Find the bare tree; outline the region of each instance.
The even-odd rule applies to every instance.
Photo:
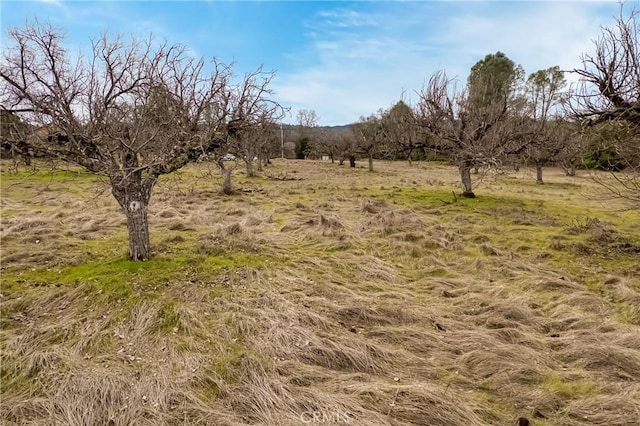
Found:
[[[526,99],[523,118],[519,123],[522,132],[526,133],[527,142],[525,146],[525,156],[534,162],[536,169],[536,183],[543,184],[543,165],[556,159],[558,155],[563,149],[564,141],[558,137],[561,123],[558,107],[566,101],[568,95],[563,91],[566,84],[565,78],[558,65],[530,74],[525,87]]]
[[[392,107],[383,113],[382,118],[382,123],[387,141],[388,148],[394,152],[394,159],[398,154],[405,155],[411,165],[413,152],[424,145],[421,139],[422,133],[414,110],[408,105],[404,101],[400,100]]]
[[[469,101],[469,97],[465,91],[457,91],[453,82],[448,78],[444,72],[437,72],[431,78],[420,94],[421,100],[418,106],[422,125],[438,141],[429,148],[438,152],[445,153],[457,162],[461,178],[462,196],[471,198],[475,197],[472,188],[471,169],[479,164],[491,164],[505,155],[501,150],[507,140],[507,126],[503,125],[508,110],[506,97],[479,109],[474,108]]]
[[[373,163],[374,157],[381,150],[386,138],[381,118],[383,112],[379,112],[366,118],[362,118],[356,123],[351,126],[354,137],[354,143],[356,152],[366,156],[368,160],[368,170],[372,172],[374,169]]]
[[[230,108],[231,112],[227,126],[228,134],[226,149],[241,157],[245,163],[247,176],[251,177],[255,176],[254,167],[254,162],[258,157],[270,133],[277,122],[284,117],[286,110],[277,102],[271,99],[272,91],[270,84],[275,74],[274,72],[265,72],[261,67],[254,71],[244,75],[243,81],[230,93]]]
[[[578,116],[584,119],[590,120],[590,124],[614,120],[626,121],[636,127],[640,126],[640,11],[633,7],[625,17],[624,2],[614,27],[610,28],[603,28],[601,36],[594,41],[595,53],[582,55],[583,68],[572,70],[581,77],[581,83],[575,95],[575,111]]]
[[[314,150],[314,146],[317,141],[317,136],[318,117],[315,110],[309,110],[303,109],[298,111],[296,118],[298,124],[297,127],[298,138],[296,142],[296,157],[299,159],[306,159]]]
[[[63,38],[57,29],[37,23],[9,31],[13,45],[5,49],[0,72],[1,79],[0,98],[3,109],[14,111],[27,122],[48,126],[52,131],[45,137],[33,137],[27,140],[31,149],[78,164],[91,172],[107,176],[111,185],[111,191],[126,215],[129,238],[129,257],[134,260],[147,260],[151,255],[147,215],[149,199],[159,176],[179,169],[216,145],[221,137],[228,114],[228,85],[232,70],[227,65],[214,61],[209,73],[203,60],[192,59],[184,46],[117,37],[111,41],[105,36],[93,42],[88,56],[70,54],[63,44]]]
[[[337,141],[337,133],[327,128],[323,129],[314,129],[314,133],[312,149],[312,153],[320,157],[325,156],[329,157],[329,158],[333,164],[335,162],[335,158],[339,155],[339,151]]]
[[[348,130],[342,130],[336,133],[333,139],[333,146],[335,149],[335,154],[339,159],[339,165],[343,165],[344,161],[348,159],[350,163],[350,167],[355,167],[356,155],[357,148],[355,142],[355,135],[349,126]]]
[[[575,176],[577,167],[582,164],[584,156],[587,150],[586,145],[587,138],[585,137],[579,122],[573,120],[571,116],[563,115],[562,117],[549,123],[549,135],[551,139],[550,144],[554,149],[554,154],[551,160],[563,170],[567,176]]]
[[[605,185],[617,195],[640,201],[640,178],[638,172],[640,168],[640,87],[640,12],[635,4],[632,8],[626,10],[626,4],[622,3],[619,14],[613,27],[603,28],[601,36],[594,42],[595,50],[594,54],[586,54],[582,56],[583,68],[572,70],[582,77],[572,103],[574,114],[591,126],[611,121],[618,122],[626,128],[621,134],[627,134],[627,138],[612,140],[616,150],[626,162],[628,173],[622,174],[614,174],[614,178],[622,185],[618,186]]]
[[[462,187],[462,196],[472,198],[476,196],[473,192],[470,172],[473,167],[495,163],[497,159],[505,157],[512,141],[513,126],[507,123],[514,112],[517,99],[514,95],[516,85],[524,71],[501,52],[486,56],[472,67],[465,90],[458,90],[454,82],[441,71],[436,72],[419,94],[418,114],[422,126],[437,142],[430,148],[448,155],[458,163]]]
[[[318,125],[318,118],[317,113],[313,110],[309,110],[303,109],[298,111],[296,118],[298,124],[301,128],[306,129],[314,127]]]
[[[264,166],[271,163],[270,159],[275,155],[281,156],[283,139],[281,139],[281,133],[279,125],[276,123],[266,123],[259,127],[258,138],[259,147],[258,162],[258,171],[262,171]]]

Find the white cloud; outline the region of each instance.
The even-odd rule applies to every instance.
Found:
[[[465,3],[465,8],[453,3],[441,3],[436,6],[428,3],[414,4],[395,8],[395,13],[385,16],[380,12],[363,13],[341,9],[319,13],[313,25],[314,41],[309,47],[310,65],[293,72],[277,75],[274,85],[281,102],[292,106],[294,118],[297,109],[315,109],[320,118],[320,123],[332,125],[352,122],[381,108],[387,108],[405,92],[411,98],[434,71],[444,68],[449,76],[458,76],[460,82],[464,83],[470,67],[485,55],[500,50],[529,73],[555,65],[567,70],[580,67],[580,55],[593,49],[592,40],[600,34],[600,25],[611,25],[617,5],[610,3],[549,2],[519,3]],[[384,20],[384,25],[375,24]]]
[[[58,6],[62,6],[62,0],[36,0],[36,2],[40,3],[44,3]]]

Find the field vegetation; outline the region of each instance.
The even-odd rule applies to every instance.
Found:
[[[459,198],[459,168],[434,162],[377,162],[375,171],[318,161],[277,160],[253,177],[234,169],[235,196],[220,193],[222,174],[207,162],[192,164],[172,174],[160,176],[148,213],[153,257],[145,262],[129,261],[126,219],[104,178],[65,165],[52,172],[40,163],[36,172],[2,162],[1,232],[2,244],[0,420],[3,424],[136,425],[186,424],[235,425],[297,425],[317,422],[365,425],[507,425],[524,416],[534,425],[632,425],[640,420],[640,212],[627,199],[610,197],[590,176],[617,185],[609,173],[578,171],[575,177],[553,168],[545,169],[545,185],[536,185],[535,170],[488,172],[473,177],[478,198]]]

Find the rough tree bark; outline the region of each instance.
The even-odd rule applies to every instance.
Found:
[[[461,178],[462,190],[462,196],[468,198],[475,198],[475,195],[472,189],[471,170],[473,166],[473,161],[466,159],[460,161],[459,166],[459,170]]]
[[[138,159],[134,153],[127,153],[123,159],[123,165],[128,169],[133,171],[123,176],[115,173],[110,176],[112,193],[118,202],[127,218],[127,226],[129,237],[129,257],[135,261],[144,261],[151,258],[151,250],[148,221],[148,206],[152,191],[157,181],[157,176],[148,172],[145,177],[140,169]]]
[[[536,161],[536,183],[539,184],[543,184],[543,171],[542,164],[540,161]]]
[[[246,173],[248,178],[249,177],[255,177],[254,167],[253,166],[253,162],[251,158],[245,157]]]
[[[571,176],[571,177],[576,175],[576,166],[574,161],[570,161],[569,163],[565,162],[561,163],[561,166],[564,171],[566,176]]]
[[[221,158],[217,163],[223,175],[222,192],[226,195],[232,195],[234,192],[231,179],[232,175],[232,169],[226,168]]]
[[[113,192],[124,212],[127,218],[127,225],[129,240],[129,255],[132,260],[139,261],[149,260],[151,256],[151,250],[147,214],[148,198],[144,197],[141,191],[137,191],[131,188],[119,191],[114,188]]]

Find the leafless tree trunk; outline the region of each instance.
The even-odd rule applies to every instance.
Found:
[[[475,198],[475,195],[472,189],[471,171],[473,164],[471,160],[466,159],[460,161],[459,166],[459,170],[461,178],[462,190],[462,196],[468,198]]]
[[[575,161],[569,160],[561,162],[561,167],[567,176],[575,176],[576,174],[576,168]]]
[[[266,160],[263,161],[263,154],[259,154],[258,156],[257,165],[257,171],[263,171],[263,163],[266,164]]]
[[[127,226],[129,238],[129,255],[132,260],[145,260],[151,258],[151,250],[147,215],[148,199],[140,189],[136,190],[132,186],[128,186],[126,191],[117,190],[114,186],[113,192],[124,212],[127,218]]]
[[[255,177],[255,174],[253,164],[253,158],[245,155],[244,159],[246,168],[246,173],[247,177]]]
[[[536,183],[539,184],[543,184],[543,169],[542,164],[540,161],[536,161],[535,163],[536,169]]]
[[[227,168],[224,163],[222,159],[219,159],[217,163],[221,171],[223,176],[222,191],[225,195],[233,195],[235,192],[232,185],[232,174],[233,168]]]

